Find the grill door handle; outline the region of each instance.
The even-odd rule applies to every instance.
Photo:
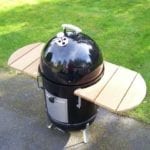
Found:
[[[49,97],[49,102],[54,103],[55,101],[55,97]]]
[[[80,110],[81,106],[81,99],[82,98],[78,97],[78,104],[76,105]]]

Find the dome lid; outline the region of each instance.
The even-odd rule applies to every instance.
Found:
[[[64,31],[59,33],[48,42],[42,52],[40,68],[42,73],[47,79],[51,80],[60,84],[74,85],[79,84],[83,84],[92,80],[98,76],[103,67],[102,62],[103,64],[103,60],[101,52],[95,41],[85,34],[81,32],[81,29],[75,26],[66,24],[61,25],[63,26]]]

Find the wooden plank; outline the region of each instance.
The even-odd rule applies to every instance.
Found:
[[[38,74],[38,67],[40,62],[40,58],[39,58],[31,64],[29,65],[31,66],[29,66],[23,70],[23,72],[35,78],[37,78]]]
[[[33,49],[37,47],[39,45],[43,43],[38,42],[40,43],[36,43],[25,46],[19,49],[13,53],[10,57],[8,61],[8,65],[10,65],[20,58],[21,57],[29,52]]]
[[[19,59],[10,65],[12,67],[17,69],[18,70],[22,71],[26,68],[36,60],[40,57],[42,49],[43,48],[45,44],[44,43],[39,45],[37,45],[39,46],[33,49],[31,50],[33,51],[31,51],[25,55],[24,55]]]
[[[100,92],[105,86],[107,83],[112,77],[115,73],[118,68],[118,66],[105,61],[104,64],[105,67],[104,74],[101,80],[99,81],[95,84],[89,87],[82,89],[78,89],[74,91],[74,94],[90,101],[94,102],[96,98]]]
[[[135,77],[137,73],[128,69],[121,67],[120,67],[112,78],[107,85],[101,92],[97,98],[96,97],[95,104],[102,106],[113,111],[117,111],[116,110],[122,99],[125,95],[128,89],[132,83],[135,78]]]
[[[138,74],[135,79],[129,90],[123,99],[117,110],[118,112],[122,111],[126,111],[130,109],[132,109],[140,104],[144,98],[146,94],[146,84],[144,80],[140,74]]]

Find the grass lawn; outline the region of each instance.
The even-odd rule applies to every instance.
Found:
[[[134,70],[141,73],[145,79],[148,86],[147,95],[143,103],[137,108],[124,114],[130,116],[148,123],[150,123],[150,44],[149,46],[150,40],[150,0],[88,0],[86,1],[80,0],[73,1],[65,0],[2,0],[0,2],[0,68],[7,68],[7,61],[12,52],[21,47],[27,44],[36,42],[41,41],[45,42],[59,31],[61,31],[60,25],[63,23],[69,23],[74,24],[82,28],[84,32],[91,36],[99,45],[103,51],[104,59],[113,63],[119,64]]]

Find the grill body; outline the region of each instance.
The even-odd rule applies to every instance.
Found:
[[[87,123],[92,123],[94,120],[96,116],[97,112],[97,106],[94,104],[83,99],[81,99],[73,94],[74,90],[78,88],[82,88],[87,87],[93,84],[98,81],[101,77],[101,76],[96,80],[95,80],[92,82],[85,85],[73,86],[68,86],[55,83],[42,76],[43,85],[44,89],[45,105],[47,114],[51,122],[57,126],[58,127],[64,130],[76,130],[83,129],[85,128]]]
[[[74,91],[78,88],[84,88],[92,85],[102,78],[104,71],[103,60],[101,52],[95,41],[86,35],[82,33],[75,33],[75,31],[66,31],[66,27],[64,32],[59,33],[48,42],[43,50],[41,57],[41,60],[39,68],[39,72],[42,78],[44,94],[45,98],[45,103],[47,114],[51,122],[61,129],[66,130],[73,130],[84,129],[87,123],[92,123],[96,116],[97,110],[97,106],[94,104],[74,95]]]

